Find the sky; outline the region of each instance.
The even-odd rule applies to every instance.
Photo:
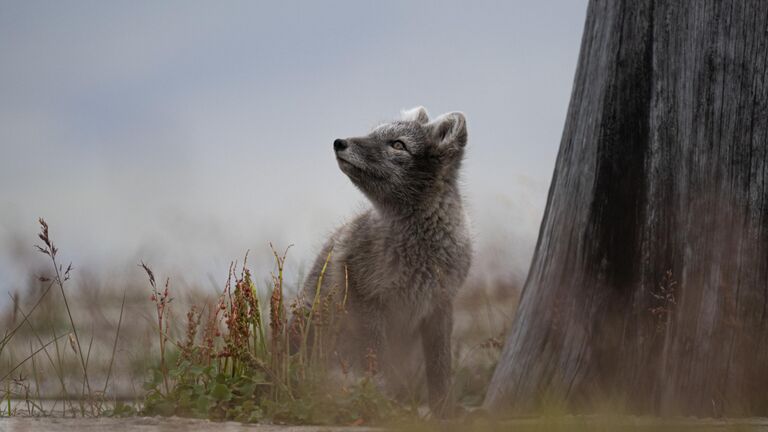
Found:
[[[142,276],[135,265],[141,260],[151,263],[159,274],[183,274],[186,281],[225,280],[229,263],[250,250],[254,270],[268,273],[272,269],[268,241],[280,250],[292,244],[288,264],[298,275],[310,263],[329,231],[366,207],[365,198],[337,168],[332,150],[333,138],[364,134],[377,124],[397,118],[401,109],[424,105],[432,116],[459,110],[467,116],[469,141],[461,179],[477,251],[473,272],[502,277],[524,277],[535,244],[568,105],[586,10],[586,0],[472,1],[284,1],[276,2],[116,1],[17,1],[0,1],[0,294],[23,288],[26,276],[46,260],[34,251],[38,216],[47,220],[63,261],[74,261],[75,268]]]

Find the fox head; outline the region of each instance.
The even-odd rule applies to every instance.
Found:
[[[411,208],[445,192],[447,188],[454,189],[467,140],[466,120],[461,112],[453,112],[442,115],[431,121],[423,106],[402,112],[401,119],[375,127],[367,136],[336,139],[333,146],[340,169],[376,206],[394,210]]]

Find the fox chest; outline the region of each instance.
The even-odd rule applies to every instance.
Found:
[[[465,278],[469,265],[468,252],[456,246],[446,248],[440,245],[424,244],[413,245],[408,242],[393,242],[378,250],[372,250],[370,254],[348,257],[350,275],[355,286],[353,288],[361,297],[366,298],[418,315],[428,312],[429,306],[439,301],[450,300]]]

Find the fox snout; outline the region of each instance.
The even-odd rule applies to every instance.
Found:
[[[347,140],[341,139],[335,139],[333,145],[334,150],[335,152],[339,152],[344,150],[348,148],[348,144]]]
[[[340,169],[355,182],[356,175],[355,175],[357,163],[353,162],[356,158],[354,154],[350,154],[351,152],[350,146],[351,142],[350,140],[338,138],[334,140],[333,146],[335,155]]]

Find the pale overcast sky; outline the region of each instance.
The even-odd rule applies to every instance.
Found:
[[[270,269],[267,241],[295,247],[289,256],[294,269],[312,258],[328,231],[365,206],[365,199],[338,170],[331,148],[334,137],[363,134],[379,122],[395,118],[401,109],[423,104],[432,115],[460,109],[468,117],[469,141],[463,175],[464,189],[482,263],[503,276],[525,273],[534,244],[564,123],[586,11],[586,0],[531,1],[327,1],[319,2],[65,1],[0,1],[0,294],[20,288],[36,238],[38,216],[46,217],[65,260],[73,260],[78,267],[131,273],[139,258],[153,263],[158,273],[185,271],[189,280],[225,279],[228,263],[251,248],[255,269]]]

